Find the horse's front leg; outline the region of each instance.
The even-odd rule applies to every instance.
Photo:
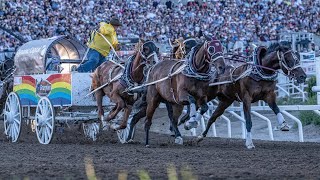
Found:
[[[171,133],[170,135],[173,136],[175,136],[175,132],[174,131],[172,121],[173,123],[173,110],[172,106],[169,102],[165,101],[164,103],[165,103],[167,111],[168,111],[168,115],[170,124],[170,128],[169,129]]]
[[[98,119],[100,119],[102,125],[102,129],[105,130],[106,130],[107,124],[108,123],[104,120],[104,116],[103,103],[102,105],[103,101],[103,91],[101,90],[97,90],[99,91],[95,92],[95,97],[97,102],[98,112],[97,111],[98,115]]]
[[[251,112],[251,96],[249,94],[245,94],[245,95],[243,99],[243,109],[246,122],[247,135],[246,136],[246,143],[245,143],[247,148],[250,149],[251,149],[255,148],[254,144],[253,144],[251,131],[252,127]]]
[[[280,111],[280,110],[276,103],[276,95],[273,91],[272,93],[269,93],[266,97],[264,101],[265,101],[276,115],[277,117],[278,123],[279,125],[275,128],[278,130],[285,131],[289,131],[289,127],[287,122],[285,120],[281,112]]]
[[[116,101],[116,106],[114,110],[109,113],[106,119],[106,121],[109,121],[115,118],[116,115],[125,107],[125,103],[121,97],[117,94],[114,94],[112,97],[112,98],[114,101],[115,103]]]
[[[173,105],[172,106],[173,111],[172,118],[173,118],[171,123],[172,125],[172,130],[174,131],[175,137],[175,143],[178,144],[183,144],[183,140],[181,136],[181,134],[179,130],[177,124],[178,126],[178,120],[183,110],[183,106],[181,105],[175,104]]]
[[[225,109],[227,109],[233,102],[233,100],[227,99],[222,99],[219,103],[213,114],[211,116],[207,123],[205,131],[198,137],[198,142],[202,141],[204,138],[205,137],[206,137],[209,130],[211,126],[216,120],[219,117],[224,113]]]
[[[132,111],[132,106],[128,105],[126,105],[126,107],[124,109],[124,114],[121,125],[120,126],[116,128],[116,130],[123,129],[125,129],[127,126],[129,116]]]

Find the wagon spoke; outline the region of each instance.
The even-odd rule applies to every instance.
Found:
[[[15,131],[17,130],[15,128],[13,124],[10,129],[11,129],[10,133],[11,132],[10,138],[11,137],[13,140],[16,133]]]
[[[46,128],[45,130],[46,134],[45,132],[46,136],[46,140],[49,140],[50,138],[51,130],[50,132],[49,128]]]
[[[45,143],[45,134],[47,133],[44,133],[44,128],[42,128],[42,134],[41,132],[42,136],[41,137],[42,143]]]
[[[6,107],[7,107],[9,111],[8,112],[12,111],[11,110],[10,104],[8,100],[6,103]]]
[[[19,115],[20,117],[20,113],[18,111],[18,113],[14,115],[14,118],[18,117]]]
[[[14,140],[15,141],[17,137],[17,135],[19,131],[18,132],[18,128],[15,123],[14,125],[13,123],[13,127],[14,131],[12,132],[14,132],[12,136],[12,140]]]
[[[51,131],[53,128],[53,126],[48,122],[46,122],[47,127],[50,128]]]
[[[6,135],[10,136],[10,133],[11,125],[10,123],[6,129]]]
[[[19,129],[16,123],[14,123],[13,126],[17,134],[19,131]]]

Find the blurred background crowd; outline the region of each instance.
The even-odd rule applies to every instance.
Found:
[[[227,48],[231,48],[236,41],[242,41],[247,45],[253,42],[275,40],[279,38],[279,34],[283,32],[308,32],[320,34],[320,0],[219,0],[185,1],[181,0],[175,1],[149,0],[122,0],[120,1],[108,0],[11,0],[0,0],[0,25],[23,37],[27,41],[35,39],[51,37],[57,35],[70,35],[85,43],[86,42],[91,30],[97,28],[99,22],[104,21],[108,21],[111,16],[116,16],[120,18],[123,24],[118,33],[118,37],[139,37],[154,40],[160,43],[165,42],[170,38],[186,37],[200,37],[207,33],[216,34],[221,39]],[[18,40],[0,30],[0,51],[9,49],[14,50],[18,45]]]

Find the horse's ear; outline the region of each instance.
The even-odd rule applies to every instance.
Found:
[[[174,42],[172,41],[171,40],[169,37],[168,41],[171,48],[175,47],[174,46]]]
[[[94,74],[92,73],[88,75],[91,76],[89,77],[93,78]]]
[[[211,41],[211,37],[210,36],[205,34],[204,36],[207,41]]]

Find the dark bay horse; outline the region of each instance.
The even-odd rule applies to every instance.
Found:
[[[155,84],[148,86],[146,99],[147,103],[145,128],[146,134],[146,146],[149,146],[149,131],[155,110],[161,102],[165,101],[171,103],[173,110],[173,120],[172,124],[175,132],[175,142],[179,144],[183,143],[180,132],[177,127],[178,119],[181,114],[184,105],[192,104],[194,108],[195,104],[200,105],[208,103],[207,102],[206,96],[210,78],[211,65],[214,65],[218,74],[223,73],[225,68],[224,59],[222,55],[222,46],[220,42],[214,38],[210,41],[206,41],[194,47],[188,60],[184,62],[179,62],[172,60],[163,61],[156,64],[152,69],[149,76],[149,82],[153,82],[169,76],[169,79],[158,82]],[[173,76],[170,76],[181,69],[184,71]],[[196,100],[196,102],[191,101],[190,97]]]
[[[273,44],[267,48],[262,47],[258,48],[254,57],[254,64],[259,66],[253,66],[246,64],[236,67],[236,68],[228,66],[224,74],[219,77],[219,82],[229,81],[231,77],[237,77],[250,68],[252,68],[251,73],[247,76],[238,80],[233,83],[219,85],[217,95],[219,100],[219,104],[210,118],[206,127],[206,129],[198,139],[200,142],[206,136],[211,125],[215,122],[217,118],[223,114],[226,108],[227,108],[235,101],[243,102],[243,109],[245,117],[247,133],[245,146],[249,149],[251,149],[255,147],[252,141],[252,137],[251,132],[252,124],[250,112],[251,112],[251,104],[260,100],[265,101],[277,116],[278,122],[281,130],[285,131],[289,130],[288,126],[276,103],[276,96],[275,92],[276,84],[277,70],[281,70],[288,76],[296,79],[298,83],[303,83],[306,78],[306,74],[300,66],[300,62],[299,55],[293,51],[288,43],[283,42]],[[216,97],[208,96],[209,101],[210,100]],[[216,90],[212,86],[208,91],[210,94],[210,89]]]
[[[92,90],[96,89],[102,85],[107,84],[106,86],[99,90],[95,92],[95,96],[97,101],[98,111],[98,116],[102,122],[103,126],[109,121],[113,119],[119,112],[124,109],[124,114],[122,122],[120,126],[114,129],[122,129],[126,128],[127,124],[128,117],[132,109],[135,99],[134,95],[127,92],[128,87],[131,87],[144,81],[145,75],[149,68],[158,61],[158,55],[159,51],[153,41],[148,41],[144,43],[143,42],[139,43],[134,55],[130,57],[126,63],[126,68],[124,69],[117,65],[113,63],[108,61],[99,66],[95,71],[93,75],[92,82]],[[110,98],[111,102],[115,103],[115,107],[111,111],[105,119],[103,118],[104,112],[102,104],[102,99],[105,94]]]

